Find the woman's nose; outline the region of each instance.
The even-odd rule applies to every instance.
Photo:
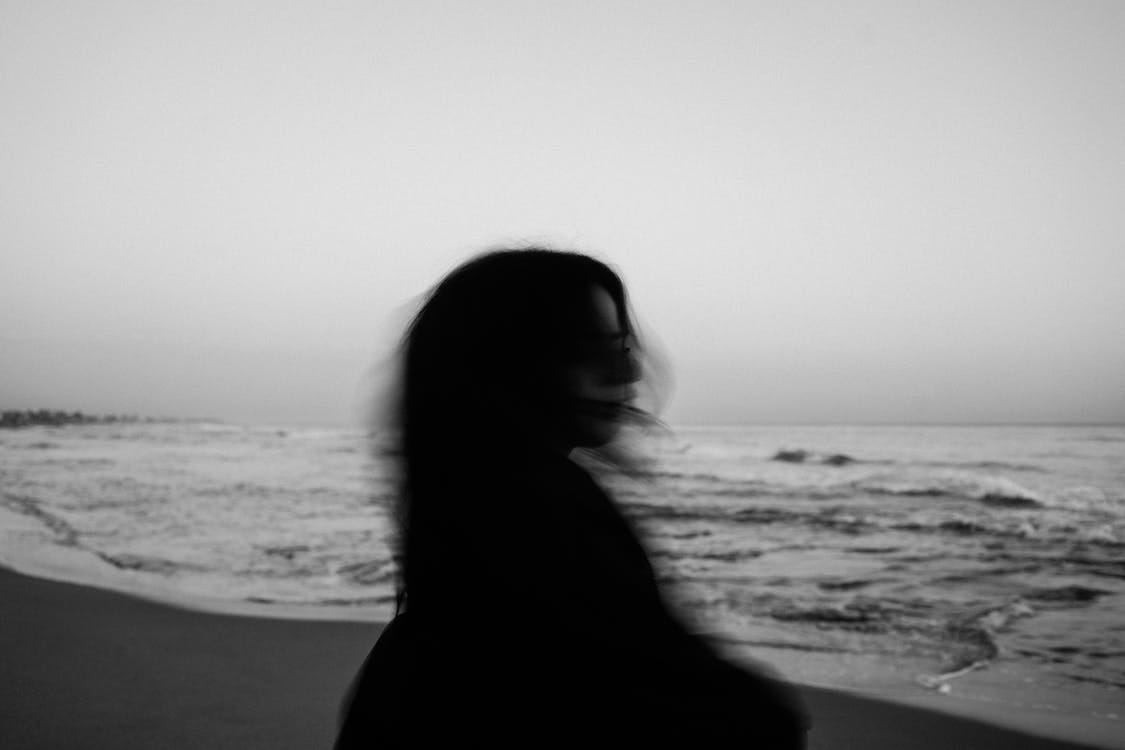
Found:
[[[637,382],[640,378],[640,364],[630,349],[626,348],[612,358],[612,363],[608,369],[607,373],[609,381],[614,385],[627,385]]]

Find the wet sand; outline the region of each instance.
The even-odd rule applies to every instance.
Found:
[[[32,748],[68,749],[231,748],[310,749],[331,747],[339,702],[351,678],[382,626],[355,622],[310,621],[215,614],[176,607],[110,591],[33,578],[0,567],[0,747],[17,750]],[[1075,742],[1032,735],[972,718],[820,688],[802,687],[815,722],[809,745],[813,750],[950,750],[1061,750],[1069,748],[1125,746],[1125,739],[1088,731],[1088,722],[1075,724]]]

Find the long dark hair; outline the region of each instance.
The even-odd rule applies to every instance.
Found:
[[[542,448],[543,431],[559,413],[557,380],[560,370],[579,356],[585,322],[591,314],[590,290],[599,286],[609,292],[638,364],[644,360],[644,350],[630,312],[625,288],[619,275],[605,263],[580,253],[535,247],[487,251],[458,266],[429,291],[400,343],[398,383],[391,408],[397,443],[389,453],[398,459],[399,481],[395,512],[398,584],[396,611],[427,587],[436,562],[451,545],[451,536],[472,535],[476,514],[468,508],[465,487],[493,484],[505,467]],[[628,470],[627,453],[610,446],[589,451],[596,461]],[[638,424],[657,424],[655,419],[639,409],[627,414]]]

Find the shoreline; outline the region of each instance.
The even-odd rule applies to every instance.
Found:
[[[145,748],[155,745],[172,748],[329,748],[334,737],[336,713],[344,691],[381,630],[381,622],[261,616],[261,607],[221,613],[201,610],[183,601],[159,601],[137,594],[36,577],[0,565],[0,600],[6,602],[0,624],[1,659],[7,679],[0,681],[0,745],[12,748]],[[804,684],[796,680],[815,720],[808,747],[812,750],[995,748],[1054,750],[1089,748],[1125,748],[1125,723],[1063,714],[1051,715],[941,696],[903,697]]]

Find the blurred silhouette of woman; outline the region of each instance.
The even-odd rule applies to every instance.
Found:
[[[663,600],[640,538],[601,487],[569,455],[577,448],[596,452],[610,445],[624,422],[643,413],[631,405],[641,374],[639,345],[621,279],[607,265],[582,254],[538,248],[488,252],[456,268],[433,289],[403,338],[397,412],[401,484],[397,512],[399,584],[397,614],[380,636],[345,700],[336,749],[410,747],[535,747],[620,742],[701,747],[722,742],[748,748],[803,748],[806,723],[792,691],[772,680],[730,663],[682,625]]]

